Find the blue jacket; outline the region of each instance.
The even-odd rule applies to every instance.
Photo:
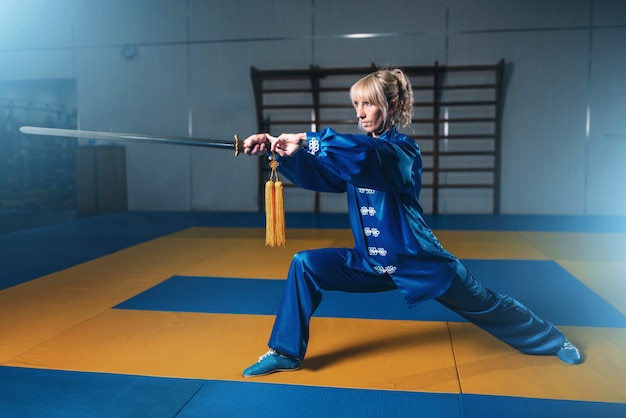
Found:
[[[317,133],[307,132],[308,148],[288,158],[280,158],[279,172],[298,186],[313,191],[347,193],[349,217],[355,244],[347,260],[347,267],[368,273],[387,274],[394,280],[408,304],[412,307],[422,301],[440,296],[448,289],[456,274],[465,268],[456,257],[444,249],[423,219],[423,211],[419,201],[421,186],[422,161],[419,147],[413,139],[400,133],[393,127],[379,138],[362,135],[340,134],[328,127]]]

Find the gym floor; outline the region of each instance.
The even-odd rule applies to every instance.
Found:
[[[264,245],[264,220],[261,213],[198,213],[118,212],[74,219],[2,233],[0,261],[0,414],[4,417],[395,417],[625,417],[626,409],[626,217],[481,215],[430,216],[426,218],[444,246],[464,261],[477,279],[491,289],[513,296],[562,329],[584,354],[584,364],[570,366],[553,357],[523,355],[430,300],[410,310],[396,291],[373,294],[327,292],[312,322],[310,348],[300,370],[250,379],[241,377],[241,371],[267,351],[267,341],[293,252],[311,248],[353,245],[345,214],[287,214],[287,247],[274,249]]]

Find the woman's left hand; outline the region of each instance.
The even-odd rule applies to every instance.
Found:
[[[270,146],[270,142],[269,138],[273,138],[269,134],[263,133],[251,135],[243,141],[243,153],[247,155],[252,155],[257,156],[266,154],[269,150]]]
[[[306,141],[306,133],[298,133],[292,134],[284,133],[276,137],[267,136],[271,145],[270,150],[276,153],[282,157],[288,157],[293,155],[299,151],[302,147],[304,141]]]

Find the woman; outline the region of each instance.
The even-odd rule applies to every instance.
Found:
[[[412,138],[398,132],[396,125],[409,126],[413,110],[413,94],[409,79],[400,69],[380,70],[361,79],[351,87],[350,94],[360,128],[366,134],[352,135],[342,134],[327,128],[318,133],[283,134],[277,137],[266,134],[251,135],[244,142],[244,154],[261,155],[271,151],[279,155],[280,173],[299,187],[322,192],[347,192],[349,216],[355,244],[354,248],[331,248],[308,250],[295,254],[291,264],[285,289],[269,341],[270,350],[242,373],[246,377],[266,375],[273,372],[299,369],[307,349],[310,319],[321,301],[321,290],[337,290],[349,292],[375,292],[399,289],[410,308],[427,299],[433,299],[515,348],[527,354],[555,355],[568,364],[581,363],[580,353],[552,323],[537,316],[518,301],[484,288],[457,258],[443,248],[423,219],[419,199],[422,165],[419,147]]]

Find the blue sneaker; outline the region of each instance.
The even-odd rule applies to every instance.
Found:
[[[560,348],[556,353],[559,359],[564,362],[570,364],[578,364],[582,362],[581,356],[579,351],[569,340],[565,339],[565,340]]]
[[[300,362],[298,359],[286,356],[279,353],[275,349],[270,349],[268,352],[260,357],[258,362],[247,368],[242,373],[244,377],[248,377],[263,376],[274,372],[285,371],[292,371],[300,369]]]

